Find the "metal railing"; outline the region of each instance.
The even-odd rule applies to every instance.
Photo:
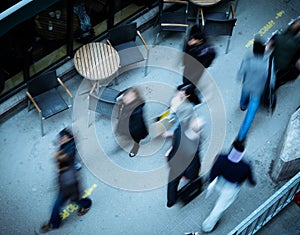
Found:
[[[300,187],[300,171],[296,175],[285,184],[274,194],[259,207],[254,211],[245,219],[237,226],[231,231],[226,235],[252,235],[259,231],[264,225],[268,222],[282,210],[292,201],[294,196],[298,191]]]

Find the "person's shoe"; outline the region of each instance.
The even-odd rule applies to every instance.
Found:
[[[88,208],[80,208],[77,213],[78,216],[83,216],[84,215],[89,211],[90,207]]]
[[[247,108],[241,107],[240,106],[240,110],[243,111],[247,110]]]
[[[175,205],[175,203],[171,203],[167,202],[167,207],[170,208]]]
[[[82,167],[81,163],[77,162],[74,163],[74,167],[78,172]]]
[[[46,222],[48,223],[43,224],[41,228],[40,229],[40,233],[45,233],[50,231],[54,229],[52,227],[50,223],[51,222]]]
[[[136,154],[132,152],[130,152],[129,154],[129,158],[130,156],[131,158],[136,156]]]

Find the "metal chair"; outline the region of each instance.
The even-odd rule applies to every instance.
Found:
[[[31,102],[39,113],[40,118],[41,122],[41,132],[42,136],[44,135],[43,120],[44,120],[67,109],[71,107],[71,105],[68,105],[60,94],[57,89],[58,86],[62,86],[67,94],[71,99],[73,97],[70,91],[56,74],[56,71],[51,71],[40,75],[32,80],[27,82],[27,91],[26,93],[28,97],[28,111],[30,111]]]
[[[121,25],[113,28],[108,31],[107,43],[113,47],[118,51],[120,58],[120,64],[121,68],[130,65],[143,61],[145,61],[145,71],[144,75],[147,76],[148,61],[150,48],[140,32],[137,29],[137,23],[131,23],[129,24]],[[137,36],[139,37],[143,44],[146,50],[146,58],[142,53],[139,46],[137,45],[136,40]]]
[[[159,0],[159,17],[158,15],[159,30],[157,34],[153,44],[155,45],[161,31],[165,31],[184,32],[186,33],[186,29],[188,28],[188,3],[190,2],[183,0]],[[180,9],[175,9],[178,8]]]
[[[90,119],[91,111],[96,112],[106,117],[111,118],[117,118],[118,116],[118,106],[117,97],[119,93],[119,91],[111,88],[106,87],[102,87],[99,93],[98,94],[92,93],[89,94],[88,115],[88,128],[90,125]]]
[[[227,35],[228,37],[227,44],[225,52],[226,55],[228,52],[230,41],[232,34],[234,28],[236,24],[237,18],[235,18],[234,4],[231,4],[230,8],[230,12],[215,12],[209,13],[204,15],[202,11],[201,15],[202,19],[204,19],[203,27],[203,31],[205,35],[211,35],[215,36],[220,35]]]

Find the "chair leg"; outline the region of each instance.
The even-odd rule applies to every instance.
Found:
[[[43,118],[41,113],[39,113],[40,117],[41,125],[41,132],[42,138],[44,136],[44,132],[43,123]]]
[[[147,50],[147,55],[145,63],[145,71],[144,76],[147,76],[148,65],[149,57],[149,52],[151,51]]]
[[[235,5],[235,13],[238,5],[239,0],[236,0]]]
[[[116,76],[114,80],[114,84],[115,86],[119,84],[118,79],[119,75],[119,71],[117,71],[116,74]]]
[[[225,54],[229,53],[228,52],[230,41],[230,37],[229,35],[227,42],[227,44]]]
[[[156,45],[156,42],[159,36],[160,32],[158,32],[154,40],[153,45]]]
[[[28,108],[27,106],[28,109],[28,113],[30,110],[30,103],[31,105],[29,98],[27,102],[28,102]]]
[[[92,111],[88,110],[88,121],[87,126],[89,129],[90,125],[90,120],[91,112]]]

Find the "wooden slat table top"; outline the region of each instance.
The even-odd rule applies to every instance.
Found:
[[[199,6],[211,6],[216,4],[222,0],[190,0],[190,2]]]
[[[98,81],[101,83],[101,79],[105,79],[111,76],[116,73],[119,67],[120,63],[120,58],[116,50],[111,46],[104,43],[97,42],[93,42],[83,46],[77,50],[74,56],[74,63],[75,67],[79,74],[88,79]]]

